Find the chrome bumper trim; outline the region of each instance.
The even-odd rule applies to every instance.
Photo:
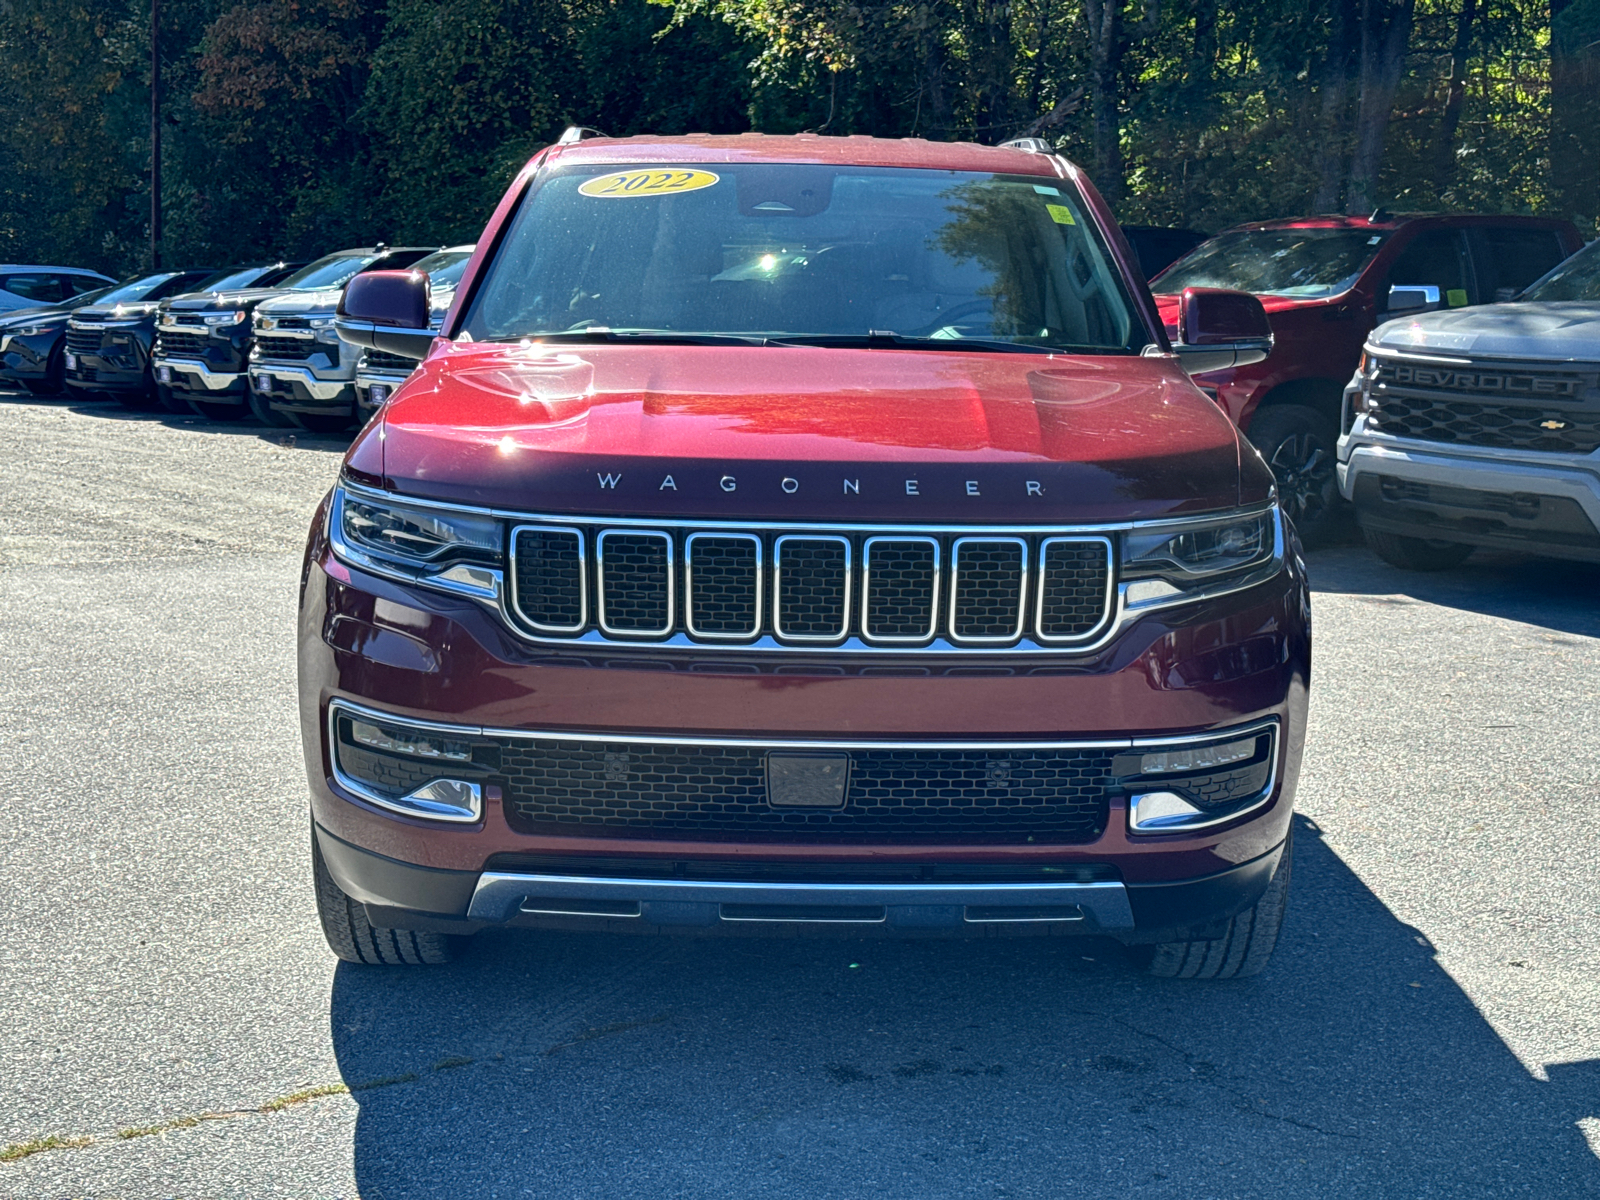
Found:
[[[183,358],[156,357],[153,361],[153,366],[157,369],[163,366],[192,375],[198,376],[201,383],[207,390],[217,391],[226,390],[236,385],[243,377],[241,372],[214,372],[202,361]]]
[[[590,877],[484,872],[476,885],[467,914],[469,919],[501,924],[523,913],[641,920],[647,924],[697,926],[749,921],[815,924],[886,924],[890,926],[931,928],[1004,923],[1068,923],[1099,930],[1131,930],[1135,925],[1125,886],[1120,882],[1065,883],[901,884],[768,883]]]
[[[301,383],[313,400],[329,401],[339,399],[342,394],[354,387],[354,378],[329,381],[320,378],[309,368],[252,363],[248,369],[251,377],[265,373],[280,381]]]

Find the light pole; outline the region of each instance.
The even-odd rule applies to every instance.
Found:
[[[151,0],[151,55],[150,174],[150,221],[149,230],[151,270],[159,270],[161,266],[162,216],[161,197],[160,61],[159,23],[160,17],[160,0]]]

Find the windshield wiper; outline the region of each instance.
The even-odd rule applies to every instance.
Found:
[[[857,347],[872,348],[903,348],[950,351],[969,350],[1010,353],[1047,354],[1064,353],[1108,353],[1103,347],[1068,348],[1022,344],[996,339],[966,338],[941,338],[909,335],[888,331],[872,331],[865,334],[790,335],[766,339],[765,344],[779,346]]]
[[[582,329],[526,335],[528,339],[536,341],[564,341],[629,343],[711,345],[744,345],[759,346],[765,344],[765,339],[759,335],[747,336],[740,335],[680,332],[665,330],[631,329],[615,330],[606,326],[592,325]],[[504,338],[497,341],[523,340],[520,338]]]

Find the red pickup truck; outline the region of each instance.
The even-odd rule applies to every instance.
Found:
[[[1340,431],[1342,391],[1356,369],[1365,337],[1381,322],[1412,313],[1508,300],[1584,244],[1575,226],[1564,220],[1514,216],[1393,215],[1380,211],[1370,217],[1324,216],[1280,220],[1235,227],[1205,242],[1158,275],[1150,285],[1170,336],[1176,335],[1180,297],[1188,287],[1230,288],[1257,294],[1268,311],[1276,340],[1267,360],[1195,377],[1242,429],[1274,469],[1284,510],[1308,541],[1324,536],[1337,518],[1336,444]]]

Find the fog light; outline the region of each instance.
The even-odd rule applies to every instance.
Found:
[[[464,762],[471,761],[471,749],[468,744],[444,739],[421,733],[382,728],[370,722],[352,719],[350,725],[352,741],[375,749],[423,758]]]
[[[480,785],[473,782],[449,779],[441,779],[430,782],[403,797],[397,804],[415,810],[421,815],[456,821],[474,821],[480,818],[482,807],[482,794]]]
[[[1177,794],[1170,792],[1155,792],[1136,795],[1130,798],[1129,827],[1131,832],[1161,832],[1178,829],[1205,816],[1203,812]]]
[[[1142,774],[1154,774],[1188,772],[1211,769],[1251,758],[1256,751],[1256,738],[1198,747],[1184,747],[1142,755],[1140,770]]]

